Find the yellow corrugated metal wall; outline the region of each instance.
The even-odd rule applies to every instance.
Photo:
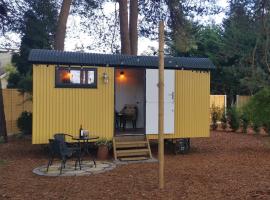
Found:
[[[89,130],[91,134],[111,139],[113,135],[114,105],[114,68],[98,67],[97,72],[98,79],[97,81],[98,85],[96,89],[82,88],[55,88],[55,66],[53,65],[45,66],[47,65],[34,65],[33,70],[33,131],[32,144],[39,144],[48,143],[48,139],[52,138],[53,134],[62,132],[77,136],[78,137],[80,125],[85,129]],[[102,76],[105,71],[109,76],[109,84],[104,84]]]
[[[210,121],[209,117],[210,113],[209,109],[210,99],[210,73],[208,72],[191,71],[183,70],[176,70],[175,76],[175,134],[165,134],[165,138],[184,138],[205,137],[209,137],[209,125]],[[148,139],[157,139],[158,135],[148,135]]]

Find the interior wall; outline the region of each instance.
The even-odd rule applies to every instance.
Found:
[[[144,128],[145,114],[144,108],[145,98],[145,70],[137,69],[116,69],[115,72],[115,110],[119,112],[121,111],[125,104],[133,104],[137,105],[138,109],[137,129],[138,128]],[[131,123],[127,123],[127,128],[131,128],[132,127]],[[119,76],[121,72],[125,72],[123,76]]]

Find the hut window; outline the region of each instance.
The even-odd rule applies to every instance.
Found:
[[[94,68],[79,68],[73,67],[69,68],[65,67],[57,67],[56,70],[56,87],[76,88],[96,88],[97,86],[97,70]]]

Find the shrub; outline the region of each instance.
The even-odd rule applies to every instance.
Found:
[[[254,95],[244,107],[244,112],[246,112],[251,122],[252,122],[254,131],[257,133],[259,132],[259,128],[263,126],[266,130],[269,130],[270,126],[270,89],[269,87],[263,89]]]
[[[237,110],[235,106],[233,106],[229,109],[228,110],[228,114],[227,112],[228,118],[228,122],[230,126],[230,127],[233,131],[237,131],[240,125],[239,115]]]
[[[240,116],[241,124],[241,125],[243,129],[243,133],[247,133],[247,130],[249,123],[250,120],[249,117],[246,112],[242,112]]]
[[[260,130],[259,127],[261,126],[257,125],[259,124],[253,123],[252,127],[255,133],[258,134],[259,134]]]
[[[2,136],[0,136],[0,144],[4,143],[5,141],[4,142],[4,137]]]
[[[30,112],[24,111],[24,113],[23,111],[17,121],[17,125],[20,131],[24,134],[32,134],[32,113]]]
[[[217,106],[216,107],[213,103],[211,107],[211,113],[212,129],[215,130],[216,130],[218,126],[217,122],[221,119],[221,115],[222,113],[221,109]]]
[[[221,118],[221,126],[224,131],[227,127],[227,118],[225,110],[225,108],[223,108],[223,110]]]

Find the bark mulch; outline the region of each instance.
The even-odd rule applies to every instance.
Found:
[[[33,174],[32,170],[37,167],[47,163],[47,157],[40,146],[32,145],[29,139],[13,139],[7,144],[0,144],[0,199],[190,199],[194,200],[201,199],[270,199],[270,138],[261,136],[247,135],[238,133],[218,132],[212,132],[210,138],[202,138],[192,139],[192,148],[190,153],[186,155],[175,155],[167,153],[165,156],[165,188],[162,192],[158,188],[158,164],[154,163],[132,164],[117,166],[114,170],[103,173],[90,176],[76,177],[44,177]]]

